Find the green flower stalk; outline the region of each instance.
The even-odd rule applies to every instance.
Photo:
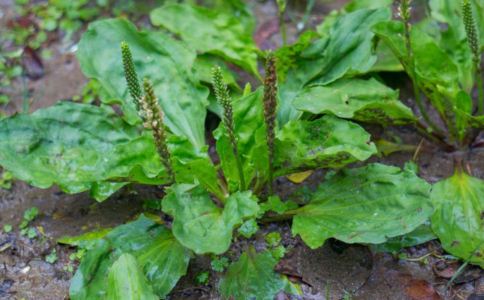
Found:
[[[235,135],[232,102],[227,86],[224,82],[222,73],[221,68],[217,66],[212,69],[212,83],[216,98],[218,102],[223,108],[223,123],[227,131],[228,136],[231,144],[233,153],[235,158],[239,175],[240,185],[240,190],[246,190],[246,185],[242,165],[240,158],[238,154],[237,140]]]
[[[128,87],[128,90],[135,104],[138,111],[139,111],[140,107],[139,103],[142,96],[141,86],[140,86],[138,78],[133,61],[131,52],[128,44],[124,40],[121,44],[121,48],[122,58],[125,76]]]
[[[414,92],[415,101],[423,118],[433,131],[440,132],[438,126],[433,122],[429,116],[421,98],[421,95],[417,81],[415,69],[413,50],[411,40],[411,0],[400,0],[400,4],[398,7],[398,13],[404,24],[404,37],[405,45],[407,53],[406,62],[406,67],[411,78]]]
[[[268,150],[268,158],[269,188],[269,192],[273,194],[273,184],[274,168],[273,164],[274,158],[275,131],[276,121],[277,95],[277,85],[276,62],[274,55],[269,52],[266,62],[264,84],[264,95],[263,99],[264,109],[264,116],[266,127],[266,135]]]
[[[476,73],[476,81],[478,88],[478,113],[480,114],[484,113],[484,90],[482,77],[481,60],[481,54],[479,48],[479,39],[478,32],[475,20],[473,14],[472,9],[472,5],[470,0],[462,0],[462,7],[463,21],[470,50],[471,50],[473,58],[473,62]]]
[[[145,96],[140,98],[140,104],[143,114],[145,123],[144,124],[146,128],[152,129],[153,134],[156,147],[160,157],[160,159],[166,170],[171,180],[174,182],[175,178],[171,162],[171,157],[167,145],[167,133],[163,121],[163,113],[154,92],[151,82],[145,78],[143,84]]]

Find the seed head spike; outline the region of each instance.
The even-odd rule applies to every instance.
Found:
[[[167,146],[167,134],[163,119],[163,113],[154,92],[151,82],[146,78],[144,78],[143,85],[145,96],[139,99],[143,113],[145,123],[145,127],[152,129],[154,139],[157,150],[160,156],[160,159],[172,181],[175,181],[174,173],[171,162],[171,156]]]
[[[400,0],[400,4],[398,8],[398,11],[399,15],[404,22],[406,23],[410,22],[411,12],[411,1],[413,0]]]
[[[266,125],[266,135],[268,148],[269,170],[269,191],[272,195],[272,186],[274,169],[273,165],[274,153],[275,131],[276,112],[277,104],[277,84],[276,61],[275,57],[272,52],[269,52],[267,57],[265,70],[264,87],[264,95],[263,99],[264,109],[264,117]]]

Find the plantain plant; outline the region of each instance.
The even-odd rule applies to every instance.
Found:
[[[371,8],[352,10],[359,5],[357,0],[318,27],[318,35],[308,42],[302,39],[291,48],[281,49],[279,55],[287,59],[287,54],[299,47],[293,55],[297,57],[294,64],[284,75],[290,80],[304,78],[302,90],[292,100],[294,116],[299,113],[323,115],[333,115],[362,122],[398,126],[403,125],[412,126],[426,139],[455,157],[454,175],[434,184],[431,195],[435,210],[431,220],[431,227],[446,251],[471,263],[484,266],[484,222],[482,218],[484,181],[472,176],[471,168],[464,158],[479,150],[478,134],[484,128],[483,101],[482,52],[484,48],[484,24],[483,20],[484,2],[480,0],[449,1],[441,0],[429,0],[430,15],[417,22],[412,21],[412,4],[410,0],[395,1],[376,1]],[[386,86],[378,75],[381,71],[392,72],[405,72],[413,84],[415,113],[398,100],[398,92]],[[398,17],[392,21],[390,7],[393,2],[398,8]],[[345,37],[346,48],[340,49],[340,36]],[[335,64],[339,64],[338,70],[347,70],[334,75]],[[366,17],[356,30],[354,20],[361,20]],[[378,15],[380,20],[369,17]],[[326,64],[332,67],[326,70]],[[309,74],[306,78],[300,74]]]
[[[321,247],[327,239],[334,238],[350,243],[382,243],[391,238],[412,232],[427,220],[434,211],[430,198],[430,186],[410,168],[401,168],[374,163],[352,169],[350,164],[365,161],[377,152],[369,133],[352,120],[388,125],[413,124],[422,130],[429,126],[398,100],[398,93],[376,79],[359,77],[373,71],[393,68],[399,70],[393,58],[382,62],[373,51],[375,35],[371,29],[391,19],[389,8],[366,8],[334,15],[315,32],[304,33],[297,43],[268,54],[258,52],[251,37],[254,21],[245,6],[237,1],[224,2],[217,10],[186,4],[167,4],[151,12],[152,23],[167,30],[140,31],[125,19],[110,19],[91,23],[79,45],[78,58],[85,76],[99,81],[106,95],[100,105],[63,102],[28,115],[20,114],[0,121],[0,164],[18,178],[43,189],[55,184],[68,193],[89,192],[101,202],[124,186],[133,183],[164,187],[165,195],[160,201],[163,213],[172,217],[169,221],[146,215],[89,239],[86,235],[61,241],[88,249],[71,283],[70,298],[76,299],[152,299],[166,297],[185,273],[193,255],[220,255],[230,250],[233,239],[251,238],[261,224],[278,221],[292,221],[292,234],[299,235],[310,248]],[[218,286],[223,299],[272,299],[280,290],[295,291],[287,279],[272,270],[281,256],[268,250],[258,252],[249,246],[240,257],[227,268]],[[330,169],[318,188],[310,194],[308,202],[284,201],[277,196],[281,177],[316,169]],[[241,91],[226,63],[231,63],[264,81],[255,91],[248,85]],[[214,131],[206,132],[207,109],[215,112],[222,119]],[[264,77],[257,72],[257,55],[267,61]],[[207,144],[206,137],[212,135],[215,139],[215,145]],[[449,184],[441,187],[441,193],[448,195]],[[378,48],[380,54],[391,54],[390,49]],[[445,143],[435,132],[425,131],[426,136],[436,136]],[[420,71],[417,59],[414,64],[415,74]]]

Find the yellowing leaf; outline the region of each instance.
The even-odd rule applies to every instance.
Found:
[[[306,180],[313,172],[312,170],[309,170],[307,171],[296,173],[291,174],[286,176],[291,182],[299,184]]]

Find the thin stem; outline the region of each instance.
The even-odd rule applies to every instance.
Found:
[[[237,151],[236,145],[233,145],[233,153],[235,157],[240,181],[241,190],[245,190],[247,188],[243,171],[242,163],[238,154],[238,149]]]
[[[483,79],[482,68],[479,66],[476,72],[476,79],[478,91],[478,114],[480,115],[484,114],[484,84]]]
[[[419,121],[413,125],[415,126],[415,127],[420,134],[429,140],[441,145],[444,149],[449,150],[454,150],[455,147],[446,142],[443,136],[438,133],[434,131],[430,132],[428,131],[428,127]]]
[[[446,289],[448,289],[450,288],[457,277],[460,276],[467,266],[468,265],[468,261],[465,261],[456,271],[446,285]]]
[[[431,129],[436,131],[440,131],[438,127],[431,119],[427,112],[422,100],[420,90],[416,78],[415,64],[412,45],[411,40],[411,28],[410,19],[411,13],[410,0],[401,0],[399,9],[400,11],[400,15],[403,21],[404,25],[404,37],[407,54],[407,59],[408,71],[412,82],[415,101],[424,120],[429,125]]]
[[[285,22],[284,17],[284,12],[280,12],[279,15],[279,29],[281,34],[282,40],[282,42],[283,46],[287,45],[287,31]]]
[[[287,37],[286,26],[284,18],[287,2],[286,0],[277,0],[276,2],[278,7],[279,23],[279,30],[282,37],[282,42],[284,46],[287,44]]]
[[[285,221],[290,220],[297,214],[298,210],[296,209],[292,210],[290,210],[278,215],[267,217],[265,217],[259,220],[260,223],[267,223]]]

